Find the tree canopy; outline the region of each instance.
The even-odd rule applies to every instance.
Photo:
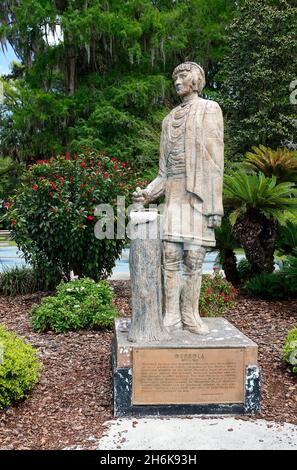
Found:
[[[225,86],[222,93],[228,124],[228,155],[232,158],[237,158],[254,146],[260,144],[275,148],[288,145],[296,141],[297,129],[297,105],[290,98],[296,77],[297,63],[297,7],[296,0],[245,0],[240,2],[237,14],[228,29],[228,53],[224,60],[224,72]]]
[[[0,150],[3,155],[26,161],[45,158],[70,149],[75,152],[83,145],[99,148],[104,148],[120,157],[127,158],[144,168],[157,161],[161,120],[175,100],[171,85],[171,74],[174,67],[184,60],[198,61],[205,68],[208,79],[207,95],[216,95],[220,85],[216,77],[219,63],[225,51],[225,28],[233,16],[235,5],[233,0],[132,0],[124,2],[120,0],[65,0],[51,1],[5,0],[0,15],[0,35],[2,46],[8,41],[20,59],[21,65],[15,65],[10,76],[6,77],[4,86],[6,98],[0,117]]]

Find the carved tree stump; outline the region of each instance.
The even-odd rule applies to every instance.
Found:
[[[147,211],[143,210],[138,212],[134,211],[130,212],[130,236],[131,240],[130,251],[130,269],[132,300],[132,320],[129,335],[129,341],[140,343],[144,343],[164,340],[169,338],[167,331],[163,325],[162,308],[162,293],[161,260],[160,217],[156,211]]]

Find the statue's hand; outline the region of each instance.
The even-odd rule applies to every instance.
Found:
[[[208,217],[208,221],[207,226],[210,228],[215,228],[213,229],[220,227],[221,223],[222,217],[221,215],[211,215]]]
[[[133,203],[144,205],[147,201],[147,197],[146,190],[141,188],[137,187],[135,192],[133,192],[132,197]]]

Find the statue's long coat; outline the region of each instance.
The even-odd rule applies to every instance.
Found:
[[[224,154],[223,131],[223,116],[220,106],[214,101],[198,98],[191,107],[186,120],[185,137],[186,181],[186,190],[193,195],[193,206],[197,198],[201,204],[203,217],[207,217],[211,215],[223,215],[222,193],[223,181]],[[157,178],[151,182],[147,188],[147,195],[149,200],[153,200],[165,193],[167,181],[168,128],[171,124],[175,108],[163,119],[161,136],[160,151],[159,172]],[[215,243],[208,243],[212,245]]]

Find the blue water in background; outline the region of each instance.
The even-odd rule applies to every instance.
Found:
[[[19,267],[27,265],[21,256],[21,252],[14,246],[0,247],[0,271],[1,273],[4,269],[8,269],[17,266]],[[129,273],[129,249],[124,249],[120,258],[117,260],[116,265],[113,271],[114,274],[125,273],[125,274]],[[203,273],[212,273],[215,262],[217,256],[217,252],[207,252],[203,265]],[[242,255],[238,255],[237,258],[240,259],[244,256]]]
[[[117,260],[115,268],[113,272],[116,273],[122,272],[129,273],[129,249],[124,249],[121,258]],[[203,265],[203,273],[211,273],[215,264],[215,260],[217,256],[218,252],[208,252],[205,257],[205,259]]]
[[[21,252],[18,251],[17,247],[13,246],[6,246],[4,247],[0,247],[0,272],[1,272],[5,269],[7,269],[12,268],[17,266],[19,267],[24,266],[26,265],[25,261],[21,257]]]

